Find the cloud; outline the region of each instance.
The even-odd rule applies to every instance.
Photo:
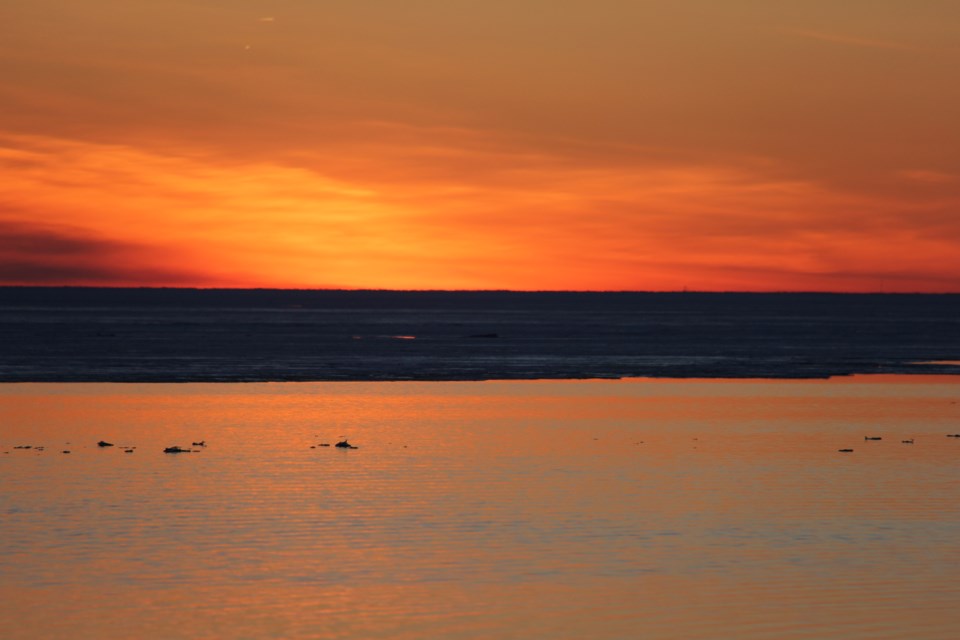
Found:
[[[157,252],[155,248],[111,239],[78,227],[35,224],[22,221],[0,220],[0,283],[20,285],[131,285],[190,286],[204,281],[203,274],[171,267],[145,264],[144,257]]]
[[[2,279],[114,282],[208,286],[578,289],[808,289],[877,288],[871,284],[906,273],[897,286],[921,291],[924,273],[930,288],[943,287],[960,267],[960,222],[955,214],[960,201],[951,191],[929,189],[904,197],[841,190],[828,184],[780,176],[775,163],[746,158],[720,165],[698,164],[665,157],[623,158],[617,163],[582,163],[573,155],[538,153],[511,140],[463,130],[381,126],[381,134],[358,146],[344,145],[334,154],[297,155],[284,163],[229,160],[181,148],[177,155],[130,147],[31,137],[8,137],[0,149],[6,179],[0,187],[0,221],[6,221]]]
[[[654,155],[697,164],[736,162],[745,155],[775,157],[800,177],[848,185],[897,167],[921,166],[955,172],[956,156],[937,150],[957,148],[955,53],[932,56],[885,55],[884,50],[904,51],[931,41],[929,29],[898,29],[899,13],[880,6],[854,28],[838,18],[850,9],[824,8],[823,30],[775,31],[747,28],[767,12],[757,3],[632,3],[603,0],[543,13],[536,2],[469,3],[471,8],[416,3],[412,6],[378,3],[376,20],[368,2],[287,3],[283,15],[251,11],[241,3],[160,3],[131,0],[119,11],[115,2],[50,0],[26,4],[14,17],[18,25],[0,43],[0,118],[11,131],[130,146],[165,154],[179,154],[188,146],[235,162],[280,164],[309,155],[344,158],[343,168],[328,162],[319,172],[337,177],[356,167],[363,181],[363,150],[383,169],[383,155],[412,159],[392,164],[396,174],[469,171],[479,145],[468,139],[465,153],[457,153],[457,128],[500,142],[506,137],[530,156],[569,155],[581,165],[612,165]],[[808,10],[769,9],[781,19],[760,24],[801,24]],[[899,42],[849,35],[855,29],[904,38]],[[847,47],[875,49],[874,55],[836,55]],[[795,47],[799,38],[835,46]],[[442,152],[428,158],[429,145]],[[884,189],[882,178],[868,186]],[[379,133],[370,122],[387,124]]]
[[[783,29],[785,33],[802,38],[849,46],[876,49],[882,49],[916,53],[927,51],[924,48],[899,42],[867,38],[846,34],[841,34],[811,30],[799,29]]]
[[[897,173],[900,177],[912,182],[931,185],[950,185],[955,184],[960,180],[960,176],[940,171],[921,169],[912,169],[908,170],[903,170]]]

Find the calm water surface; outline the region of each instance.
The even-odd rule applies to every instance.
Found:
[[[960,637],[960,437],[960,387],[958,378],[877,376],[815,381],[621,381],[194,384],[29,384],[0,386],[0,632],[2,638],[352,638],[951,639]],[[162,448],[202,440],[208,445],[195,453],[163,454]],[[354,451],[317,446],[343,437],[360,447]],[[100,438],[119,446],[98,449]]]

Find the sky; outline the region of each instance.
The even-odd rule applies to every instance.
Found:
[[[960,292],[960,3],[955,0],[44,0],[0,0],[0,285],[42,285],[428,289]]]

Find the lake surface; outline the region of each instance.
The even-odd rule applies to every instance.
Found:
[[[823,294],[363,291],[25,288],[0,288],[0,382],[134,382],[553,379],[630,377],[769,378],[825,377],[859,373],[951,374],[960,370],[960,295],[888,294]]]
[[[945,640],[960,637],[960,439],[946,436],[960,431],[960,377],[860,376],[829,380],[638,380],[491,382],[338,382],[225,384],[0,384],[0,636],[10,640],[48,638],[389,638],[796,639]],[[322,448],[346,436],[358,449]],[[197,451],[165,455],[172,444]],[[101,438],[118,446],[96,447]]]

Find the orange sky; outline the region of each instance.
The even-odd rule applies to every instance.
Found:
[[[960,3],[950,0],[635,0],[410,0],[85,0],[7,0],[0,30],[0,284],[160,285],[167,286],[524,289],[960,291]]]

